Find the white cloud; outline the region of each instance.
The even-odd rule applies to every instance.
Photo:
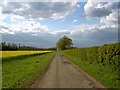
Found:
[[[0,5],[0,19],[1,21],[3,17],[2,16],[2,7]]]
[[[73,20],[74,23],[78,21],[79,20]]]
[[[113,12],[111,11],[118,9],[117,6],[118,8],[118,3],[116,2],[96,2],[89,0],[88,1],[85,5],[84,7],[85,13],[86,16],[89,17],[103,17],[107,16]]]
[[[91,32],[96,30],[101,26],[98,24],[94,24],[90,25],[86,24],[81,24],[83,25],[74,25],[73,27],[73,31],[71,32],[76,32],[76,31],[80,32],[78,31],[83,32],[87,32],[91,31]]]
[[[11,20],[12,21],[20,20],[24,20],[24,17],[18,15],[10,14]]]
[[[25,18],[48,18],[59,19],[63,18],[71,12],[73,12],[77,7],[77,3],[75,2],[31,2],[27,3],[29,2],[24,3],[20,2],[7,2],[9,3],[5,6],[3,6],[3,14],[13,14],[23,16]]]
[[[92,0],[87,0],[89,1],[85,4],[84,8],[86,17],[90,18],[94,18],[95,17],[100,18],[100,22],[98,23],[102,24],[106,24],[104,26],[100,26],[99,28],[103,28],[103,29],[107,27],[109,27],[113,28],[114,27],[118,27],[118,19],[120,16],[119,14],[118,16],[118,2],[95,2]],[[110,26],[114,26],[112,27]]]
[[[78,3],[77,7],[80,8],[80,5]]]
[[[119,42],[118,41],[118,27],[117,27],[114,25],[106,25],[97,24],[93,25],[89,25],[75,26],[77,28],[74,28],[71,32],[69,36],[74,40],[74,42],[73,40],[75,46],[82,47],[87,47],[91,46],[100,45],[107,43]]]
[[[48,32],[54,35],[55,36],[60,36],[69,35],[70,33],[70,31],[68,30],[55,30],[57,31]]]
[[[8,33],[10,32],[19,33],[17,32],[22,33],[35,33],[44,32],[48,32],[49,30],[47,26],[43,25],[42,26],[39,22],[33,21],[22,21],[21,23],[17,24],[12,24],[10,25],[6,23],[0,22],[1,28],[1,32],[4,33]],[[3,31],[6,30],[7,30],[7,32]]]
[[[44,47],[51,46],[51,47],[55,45],[56,41],[64,35],[66,35],[72,38],[75,46],[79,46],[83,47],[87,46],[98,45],[106,43],[116,42],[118,37],[117,34],[118,36],[117,32],[118,26],[116,25],[118,20],[117,15],[116,4],[114,3],[110,3],[90,2],[90,1],[84,6],[86,16],[89,17],[100,17],[100,23],[88,25],[87,24],[79,25],[74,25],[72,30],[50,30],[46,25],[42,25],[39,22],[35,21],[35,18],[38,18],[39,20],[43,20],[46,18],[60,19],[65,17],[67,15],[72,12],[77,8],[75,7],[79,7],[76,2],[63,2],[59,3],[54,2],[50,2],[44,3],[46,2],[36,3],[18,3],[13,2],[6,4],[3,9],[3,16],[5,19],[8,14],[11,16],[11,17],[13,21],[22,19],[21,23],[16,24],[12,24],[10,25],[4,22],[0,21],[1,28],[0,33],[4,34],[3,35],[3,40],[8,41],[14,41],[19,43],[20,42],[26,44],[28,44],[39,47]],[[75,20],[72,22],[77,22],[77,20]],[[8,34],[12,34],[12,36],[10,35]],[[38,41],[39,39],[40,43]]]
[[[107,30],[110,29],[108,30],[114,29],[112,30],[117,30],[118,26],[114,25],[105,25],[101,26],[97,29],[102,30]]]
[[[46,19],[43,18],[37,18],[42,21]]]
[[[102,18],[101,19],[101,23],[103,23],[111,25],[118,25],[118,13],[119,12],[115,11],[113,12],[107,16]]]
[[[118,35],[117,31],[118,33],[117,27],[114,25],[103,25],[99,24],[89,25],[84,25],[74,26],[72,30],[59,30],[53,31],[49,30],[46,26],[42,26],[40,23],[33,21],[25,21],[18,25],[19,26],[14,25],[6,27],[3,28],[0,32],[1,33],[3,33],[3,40],[9,41],[11,40],[19,43],[20,42],[25,44],[28,45],[28,44],[31,45],[38,47],[46,47],[51,46],[49,47],[55,46],[57,40],[63,36],[64,35],[66,35],[73,39],[74,45],[75,46],[82,47],[86,47],[96,45],[100,45],[106,43],[118,42],[117,41]],[[13,35],[8,37],[6,34],[6,33],[10,34],[14,34],[14,37]],[[21,39],[17,38],[19,37],[23,38]],[[40,43],[37,41],[40,40]],[[31,41],[32,39],[32,43]],[[37,29],[38,28],[40,29]],[[11,38],[13,39],[10,39]]]

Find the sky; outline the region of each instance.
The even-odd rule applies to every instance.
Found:
[[[73,41],[73,46],[78,47],[88,47],[101,45],[110,43],[114,43],[118,42],[118,19],[120,16],[118,13],[118,2],[94,2],[93,0],[89,0],[85,2],[79,2],[75,0],[73,0],[70,2],[67,1],[69,0],[65,0],[60,2],[55,1],[47,2],[34,2],[34,0],[31,2],[9,2],[5,0],[4,1],[0,3],[0,33],[2,36],[2,42],[13,43],[24,45],[37,47],[42,48],[44,48],[55,47],[56,43],[59,39],[65,35],[72,39]]]

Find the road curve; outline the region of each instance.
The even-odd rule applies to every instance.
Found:
[[[88,75],[86,75],[82,72],[84,71],[82,71],[77,68],[70,62],[61,54],[58,52],[53,59],[49,67],[49,68],[45,74],[41,79],[41,77],[36,80],[30,87],[33,88],[104,88],[104,86],[103,86],[98,82],[95,81],[97,80],[90,79],[92,78]]]

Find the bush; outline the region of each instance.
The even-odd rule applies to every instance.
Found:
[[[118,70],[120,67],[119,62],[120,64],[120,59],[119,61],[120,55],[120,43],[115,43],[117,44],[106,44],[102,46],[95,47],[85,48],[74,49],[68,50],[63,51],[63,53],[68,54],[72,56],[75,56],[80,58],[80,60],[85,60],[89,62],[90,63],[98,63],[103,65],[106,66],[106,65],[109,66],[113,67],[114,70]]]

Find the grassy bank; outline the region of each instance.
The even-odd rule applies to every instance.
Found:
[[[53,58],[54,53],[47,53],[45,54],[37,55],[33,56],[29,56],[22,58],[18,59],[20,58],[11,58],[11,60],[8,60],[8,63],[7,61],[2,63],[2,87],[5,88],[23,87],[24,86],[31,83],[38,75],[43,73],[46,69],[51,60],[52,56]]]
[[[120,79],[119,74],[120,74],[119,72],[120,68],[119,64],[120,58],[119,60],[120,55],[120,51],[119,46],[120,44],[111,44],[102,46],[97,47],[85,48],[78,49],[66,50],[62,52],[65,56],[80,68],[82,69],[90,75],[92,76],[102,83],[105,87],[110,88],[120,88]]]

